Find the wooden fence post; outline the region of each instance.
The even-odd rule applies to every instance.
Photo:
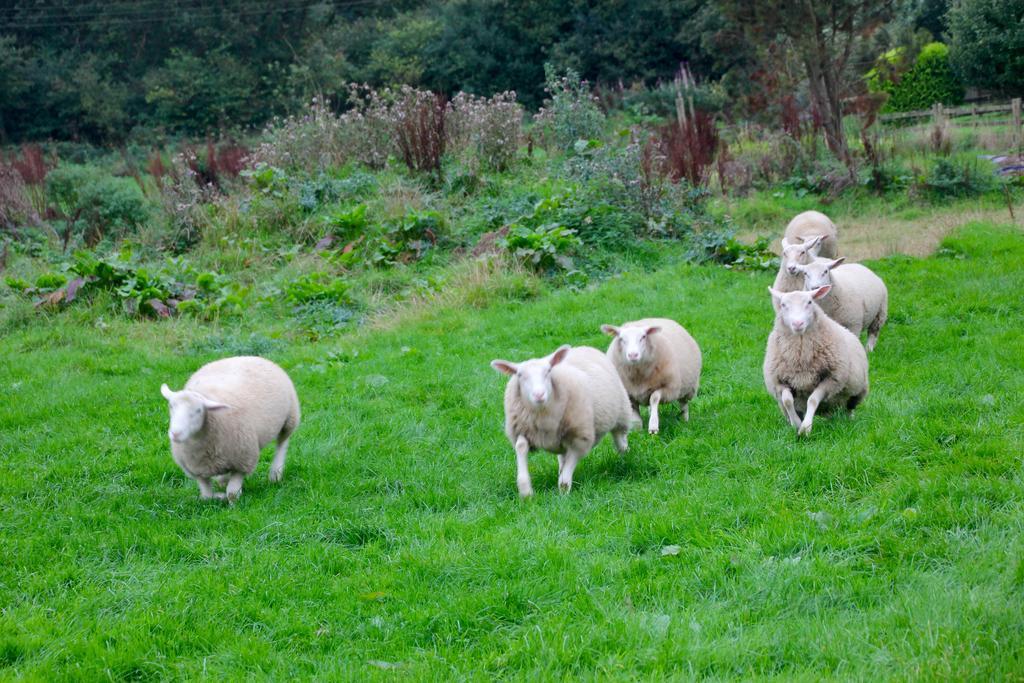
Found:
[[[1012,117],[1013,139],[1014,145],[1017,149],[1019,156],[1021,152],[1021,135],[1022,117],[1021,106],[1022,102],[1021,98],[1014,98],[1011,103]]]

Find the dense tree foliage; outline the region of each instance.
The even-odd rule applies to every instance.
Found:
[[[214,130],[260,125],[273,116],[294,110],[317,93],[340,99],[348,81],[385,85],[409,84],[451,93],[462,90],[483,95],[513,89],[527,106],[537,107],[543,98],[544,64],[575,69],[590,81],[614,85],[670,79],[684,61],[701,77],[717,78],[730,60],[716,56],[711,42],[721,18],[710,0],[521,0],[405,0],[396,3],[367,0],[233,0],[215,3],[201,0],[114,0],[16,0],[0,10],[0,140],[52,138],[118,142],[134,129],[160,129],[194,135]]]
[[[954,68],[967,83],[1006,94],[1019,95],[1024,94],[1024,0],[958,0],[951,9],[948,18]]]

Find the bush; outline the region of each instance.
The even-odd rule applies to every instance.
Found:
[[[729,225],[714,224],[694,233],[691,239],[691,247],[686,256],[694,262],[713,262],[732,268],[748,270],[772,270],[779,267],[779,259],[772,249],[769,238],[761,237],[750,246],[736,239],[734,229]]]
[[[720,140],[716,123],[711,115],[697,109],[689,115],[660,127],[658,131],[659,143],[670,178],[674,183],[684,179],[692,186],[697,187],[706,186],[718,149]]]
[[[952,49],[953,66],[965,82],[973,86],[1015,96],[1024,95],[1024,13],[1024,0],[961,0],[950,4],[947,20]]]
[[[489,99],[462,92],[458,93],[450,103],[449,134],[452,147],[466,153],[467,163],[472,167],[478,164],[495,171],[503,171],[509,168],[514,161],[519,148],[523,115],[523,109],[516,101],[516,94],[510,91],[496,94]]]
[[[134,230],[144,223],[149,217],[148,205],[140,187],[131,179],[110,176],[91,166],[65,165],[52,170],[46,177],[46,192],[48,200],[60,211],[66,222],[64,242],[66,248],[73,231],[81,227],[86,244],[93,245],[107,235],[122,235]]]
[[[936,103],[955,105],[963,102],[964,87],[951,69],[948,46],[938,42],[932,42],[923,47],[912,67],[900,76],[883,73],[884,64],[868,73],[868,85],[873,91],[889,93],[889,98],[882,108],[883,112],[913,111],[927,109]],[[891,51],[879,59],[892,63],[901,56],[898,51]]]
[[[550,223],[533,228],[522,225],[512,225],[506,237],[502,240],[501,245],[519,259],[540,271],[551,271],[559,269],[571,270],[574,265],[569,255],[582,244],[575,231],[557,223]]]
[[[976,160],[966,160],[959,162],[951,159],[939,158],[925,176],[919,178],[915,189],[936,198],[959,197],[967,197],[979,195],[994,189],[996,180],[988,166],[980,167]]]
[[[316,301],[325,301],[340,304],[346,304],[352,302],[349,293],[350,288],[347,282],[324,272],[317,271],[303,275],[287,283],[284,289],[285,300],[294,304],[305,304]]]
[[[444,96],[426,91],[422,91],[403,85],[390,111],[390,117],[394,127],[395,141],[398,153],[410,171],[435,174],[438,180],[447,141],[446,124],[449,107]]]
[[[0,163],[0,230],[12,231],[20,224],[34,216],[34,212],[26,192],[25,184],[20,174],[11,166]]]
[[[298,116],[292,116],[274,121],[266,127],[263,134],[264,140],[253,152],[250,158],[251,163],[280,168],[315,173],[329,168],[343,165],[352,154],[346,144],[347,140],[342,131],[344,121],[332,112],[324,102],[314,98],[305,114]]]
[[[544,133],[545,137],[559,150],[568,151],[580,140],[600,139],[604,131],[605,117],[598,105],[597,100],[591,92],[587,82],[582,80],[576,71],[568,69],[563,76],[558,76],[555,70],[550,64],[545,64],[545,91],[549,96],[535,118],[536,123]]]

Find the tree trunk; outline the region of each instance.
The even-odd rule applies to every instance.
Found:
[[[810,90],[812,101],[821,114],[826,143],[831,153],[853,174],[853,159],[848,146],[843,126],[842,113],[838,95],[833,88],[829,88],[829,79],[822,71],[819,65],[815,64],[812,60],[807,60],[807,65]]]
[[[822,117],[826,143],[830,151],[846,168],[851,178],[855,174],[854,161],[848,146],[845,134],[840,97],[840,83],[839,75],[836,71],[835,57],[831,54],[811,3],[808,2],[808,18],[814,26],[814,30],[810,35],[810,39],[798,45],[806,67],[812,101],[817,106]]]

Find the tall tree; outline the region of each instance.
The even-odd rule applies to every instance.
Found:
[[[868,37],[892,16],[894,0],[720,0],[723,13],[753,40],[766,45],[779,42],[780,38],[798,55],[805,71],[811,102],[821,116],[826,142],[831,152],[853,174],[854,164],[844,132],[842,101],[851,91],[852,80],[847,70],[857,42]]]

